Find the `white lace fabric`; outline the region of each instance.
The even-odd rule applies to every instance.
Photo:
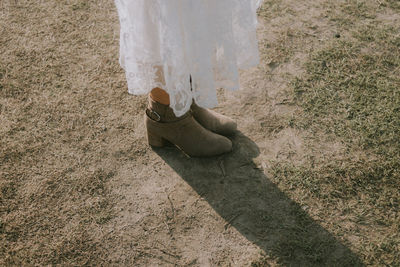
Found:
[[[171,107],[178,117],[189,111],[193,98],[199,106],[206,108],[214,108],[217,104],[217,88],[224,88],[230,90],[239,90],[239,69],[246,69],[258,65],[259,61],[258,43],[256,34],[257,20],[256,10],[263,0],[115,0],[120,20],[120,64],[125,71],[128,85],[128,92],[137,95],[146,94],[156,87],[164,89],[170,96]],[[190,83],[190,75],[192,79],[192,87]]]

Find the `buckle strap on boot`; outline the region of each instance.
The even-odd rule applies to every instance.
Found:
[[[176,116],[172,108],[169,107],[169,105],[162,104],[153,100],[149,95],[148,101],[148,105],[146,109],[146,113],[148,117],[157,122],[173,122],[181,120],[187,117],[188,116],[192,115],[190,111],[180,117],[176,117]]]
[[[147,107],[146,109],[146,113],[148,117],[157,122],[161,122],[161,117],[156,111],[148,109]]]

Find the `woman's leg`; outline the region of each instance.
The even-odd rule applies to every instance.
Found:
[[[151,92],[150,93],[150,97],[155,101],[162,104],[166,105],[170,105],[170,101],[169,94],[164,90],[160,88],[153,88]]]

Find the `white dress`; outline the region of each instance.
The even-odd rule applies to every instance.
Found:
[[[171,107],[177,116],[181,116],[189,110],[193,99],[200,106],[207,108],[214,108],[217,104],[216,88],[222,88],[233,90],[239,89],[239,69],[245,69],[258,65],[259,61],[258,44],[256,34],[257,18],[256,11],[263,0],[115,0],[120,20],[120,63],[126,74],[129,93],[137,95],[146,94],[156,87],[163,88],[170,96]],[[192,79],[192,87],[190,83],[190,75]]]

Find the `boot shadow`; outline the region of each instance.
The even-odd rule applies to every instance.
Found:
[[[223,156],[206,158],[189,158],[177,149],[164,149],[154,148],[153,150],[203,198],[207,201],[210,205],[227,223],[226,227],[234,227],[245,237],[264,251],[268,257],[273,257],[278,263],[290,266],[364,266],[360,259],[348,248],[310,217],[301,207],[282,192],[254,163],[252,159],[259,155],[259,147],[250,139],[239,132],[231,138],[234,148],[232,152]]]

